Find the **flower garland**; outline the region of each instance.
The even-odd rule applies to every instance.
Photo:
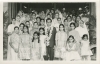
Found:
[[[48,35],[48,32],[46,31],[46,35],[47,37],[46,37],[46,45],[49,46],[50,43],[50,38],[51,38],[52,32],[53,31],[53,27],[52,26],[50,27],[51,29],[50,29],[49,35]],[[47,30],[47,29],[46,30]]]

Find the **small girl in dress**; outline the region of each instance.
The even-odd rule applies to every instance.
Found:
[[[80,54],[79,56],[77,44],[73,36],[71,34],[68,39],[66,48],[67,52],[66,50],[66,54],[65,58],[66,56],[65,60],[68,61],[77,61],[81,59]]]
[[[88,57],[89,59],[90,55],[93,55],[91,50],[90,49],[90,44],[89,46],[90,43],[88,39],[88,35],[86,34],[84,34],[82,38],[81,45],[81,52],[82,60],[89,60]]]
[[[40,33],[40,45],[41,49],[40,47],[41,51],[41,60],[44,60],[44,58],[46,55],[46,46],[45,39],[46,41],[45,29],[43,28],[41,28],[39,29]]]
[[[32,41],[31,48],[31,60],[38,60],[36,61],[40,60],[40,46],[39,33],[38,32],[34,32]]]

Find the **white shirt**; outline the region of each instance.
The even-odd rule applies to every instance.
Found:
[[[79,32],[80,37],[81,37],[85,34],[89,35],[87,29],[85,28],[83,28],[79,26],[79,28],[78,26],[75,30]],[[88,35],[88,37],[89,37],[89,36]]]
[[[7,32],[11,32],[11,34],[14,30],[15,25],[14,24],[10,24],[8,27],[8,28]]]

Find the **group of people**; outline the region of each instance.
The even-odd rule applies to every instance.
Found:
[[[8,27],[8,31],[7,31],[9,36],[8,37],[8,45],[7,60],[28,60],[26,61],[33,60],[34,62],[34,60],[38,61],[37,60],[43,61],[48,60],[54,61],[52,60],[72,61],[89,60],[91,60],[91,57],[89,56],[93,55],[91,49],[90,51],[90,46],[89,37],[88,28],[86,24],[87,20],[88,22],[87,18],[83,17],[79,15],[77,15],[77,17],[74,15],[67,15],[66,12],[63,12],[63,13],[57,9],[58,10],[51,10],[47,9],[46,13],[43,11],[42,11],[39,13],[36,12],[38,11],[33,11],[35,12],[29,14],[27,13],[22,12],[24,11],[19,11],[15,18],[12,19],[12,25],[11,23]]]

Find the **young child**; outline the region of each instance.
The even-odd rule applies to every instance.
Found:
[[[40,60],[40,46],[39,33],[38,32],[34,32],[32,41],[31,48],[31,60]]]
[[[46,56],[46,46],[45,39],[46,41],[45,29],[44,28],[40,28],[39,30],[40,34],[40,45],[41,49],[40,47],[41,51],[41,60],[44,60],[44,56]]]
[[[89,59],[90,55],[93,55],[91,50],[90,49],[90,44],[89,46],[90,43],[88,39],[88,35],[86,34],[84,34],[82,38],[81,45],[81,52],[82,60],[89,60],[88,57]]]
[[[66,48],[67,52],[66,50],[66,54],[65,58],[66,56],[65,60],[68,61],[77,61],[81,59],[80,54],[79,56],[77,44],[73,36],[71,34],[68,39]]]

